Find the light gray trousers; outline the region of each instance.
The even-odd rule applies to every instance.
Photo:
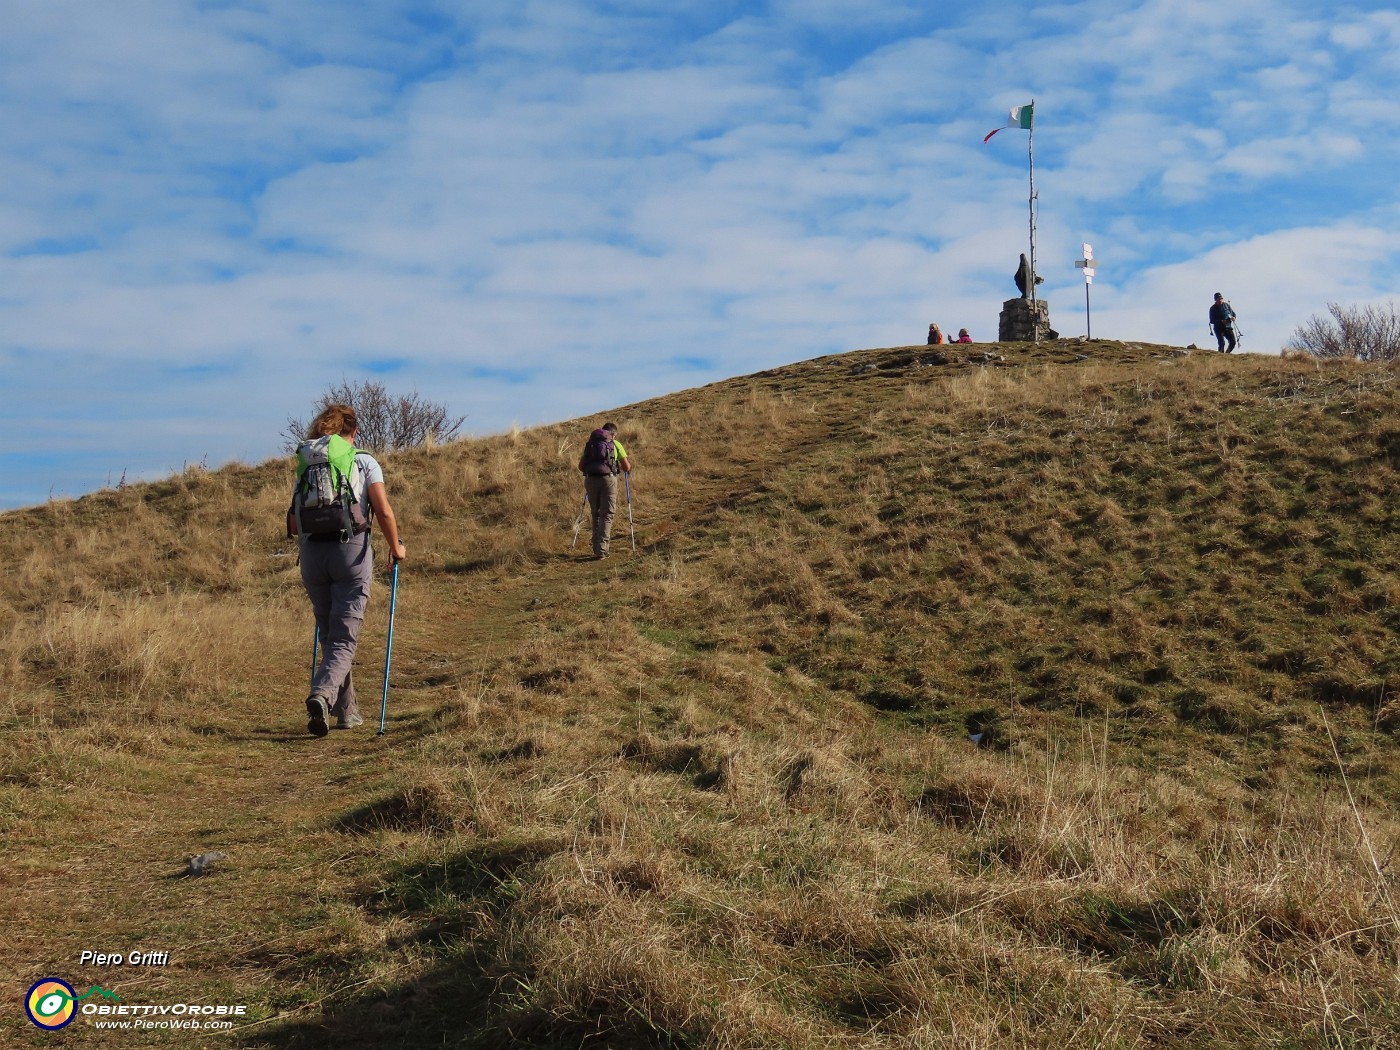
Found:
[[[300,544],[300,566],[303,584],[313,607],[321,650],[320,662],[313,676],[310,693],[327,699],[331,714],[341,718],[359,714],[350,670],[369,597],[373,573],[373,552],[368,531],[344,543],[315,543],[307,541]]]

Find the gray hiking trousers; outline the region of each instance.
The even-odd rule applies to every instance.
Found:
[[[320,662],[314,673],[310,693],[326,699],[332,715],[343,718],[359,714],[352,680],[351,667],[369,596],[373,572],[373,552],[367,531],[345,543],[319,543],[307,541],[300,543],[300,566],[303,584],[313,607],[320,644]]]
[[[600,557],[606,555],[609,549],[612,523],[616,508],[617,480],[616,475],[605,475],[599,476],[587,475],[585,479],[586,492],[592,511],[592,544],[594,555]]]

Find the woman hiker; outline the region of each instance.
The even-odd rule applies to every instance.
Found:
[[[395,564],[407,556],[385,488],[382,467],[370,453],[353,448],[359,421],[351,405],[330,405],[314,420],[307,440],[298,450],[298,481],[288,522],[289,534],[298,534],[302,581],[313,608],[322,653],[314,672],[306,705],[309,733],[319,737],[328,735],[330,715],[336,716],[336,729],[350,729],[363,723],[356,702],[351,667],[373,577],[373,553],[370,538],[372,520],[377,518]],[[307,492],[323,481],[332,487],[331,500]]]

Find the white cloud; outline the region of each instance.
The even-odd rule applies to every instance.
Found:
[[[1355,160],[1364,153],[1361,142],[1353,136],[1319,132],[1304,136],[1270,139],[1256,139],[1237,149],[1228,151],[1218,162],[1219,170],[1240,174],[1257,180],[1275,175],[1289,175],[1297,173],[1301,168],[1331,166]]]
[[[1339,47],[1354,51],[1361,51],[1382,48],[1393,52],[1396,41],[1400,38],[1400,13],[1386,10],[1371,12],[1359,17],[1348,17],[1335,23],[1329,30],[1329,37],[1332,43]]]
[[[654,3],[541,0],[457,10],[386,1],[330,18],[312,2],[99,5],[9,4],[0,57],[0,359],[23,406],[53,398],[45,369],[85,377],[63,402],[75,418],[99,416],[120,375],[143,377],[121,393],[155,423],[122,430],[121,465],[158,471],[209,452],[259,458],[246,434],[272,431],[318,393],[328,368],[430,390],[483,430],[579,414],[703,381],[841,349],[917,341],[929,320],[989,340],[1027,234],[1025,132],[979,141],[1011,106],[1035,98],[1041,266],[1060,329],[1071,332],[1083,289],[1071,264],[1086,238],[1105,262],[1094,291],[1106,331],[1130,338],[1199,341],[1208,294],[1218,284],[1236,301],[1252,349],[1277,342],[1329,299],[1370,298],[1394,283],[1397,192],[1389,179],[1398,145],[1380,129],[1397,104],[1394,13],[1342,14],[1326,23],[1301,4],[1249,0],[1227,7],[1194,0],[993,4],[958,12],[897,1]],[[248,419],[178,457],[167,445],[199,438],[206,399],[243,409]],[[31,417],[14,415],[0,446],[33,450]]]

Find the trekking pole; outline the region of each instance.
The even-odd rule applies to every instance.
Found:
[[[627,508],[629,524],[629,532],[631,535],[631,549],[636,552],[635,533],[633,523],[632,507],[630,493],[630,471],[624,471],[624,478],[627,500]]]
[[[585,492],[579,512],[573,527],[573,535],[570,546],[570,550],[575,547],[577,540],[588,504],[588,497],[587,492]]]
[[[313,686],[317,667],[319,634],[319,626],[313,621],[313,644],[310,669],[311,681]]]
[[[387,701],[389,685],[394,623],[399,567],[397,559],[393,566],[387,642],[383,681],[383,692],[381,704],[381,714],[378,735],[383,736],[385,732],[385,723],[387,711]]]

